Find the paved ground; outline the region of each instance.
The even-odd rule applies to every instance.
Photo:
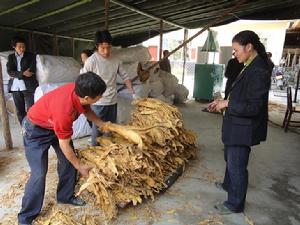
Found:
[[[179,107],[184,116],[185,126],[197,132],[199,136],[198,140],[199,150],[198,158],[191,161],[183,175],[167,192],[156,197],[155,201],[148,201],[136,207],[131,207],[119,210],[119,218],[107,224],[154,225],[189,225],[212,224],[241,225],[245,224],[278,225],[300,225],[300,135],[294,132],[284,133],[282,129],[270,122],[267,142],[253,148],[249,163],[249,188],[245,213],[225,216],[220,216],[216,214],[213,207],[215,203],[226,199],[226,193],[214,188],[214,181],[221,180],[224,172],[223,148],[220,135],[221,121],[221,116],[202,112],[204,105],[197,102],[191,101]],[[8,225],[13,224],[19,208],[25,182],[28,175],[28,167],[23,152],[19,125],[11,121],[12,126],[13,140],[17,148],[12,151],[0,150],[0,197],[2,201],[0,205],[0,224]],[[56,159],[52,150],[50,154],[49,172],[47,182],[47,193],[44,208],[49,208],[55,197],[55,186],[56,178],[55,169]],[[95,213],[88,207],[81,208],[61,207],[61,209],[71,212],[91,214]],[[281,117],[280,110],[275,111],[269,116],[280,123]],[[87,139],[77,140],[77,145],[87,144]],[[3,135],[0,130],[0,149],[4,146],[2,139]]]

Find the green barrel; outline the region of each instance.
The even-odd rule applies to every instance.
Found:
[[[196,64],[195,67],[194,89],[193,97],[198,101],[200,100],[204,100],[209,101],[213,100],[213,96],[217,91],[221,91],[222,87],[223,77],[224,64]]]

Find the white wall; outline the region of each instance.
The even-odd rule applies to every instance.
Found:
[[[285,31],[288,27],[289,21],[263,21],[245,20],[241,20],[229,24],[217,27],[211,29],[218,32],[217,39],[219,43],[219,46],[231,46],[231,41],[234,35],[243,30],[252,30],[258,34],[262,40],[266,39],[266,50],[272,52],[273,56],[272,57],[273,62],[278,65],[282,54],[283,47],[285,36]],[[203,46],[207,36],[207,32],[205,32],[193,40],[190,46],[197,49],[199,46]],[[183,30],[178,30],[180,31],[171,32],[164,35],[165,43],[167,42],[167,39],[183,40]],[[155,45],[159,46],[159,37],[155,37],[143,43],[143,45],[147,46],[151,45]],[[189,37],[199,31],[201,29],[194,29],[189,31]],[[164,48],[168,48],[165,45]]]

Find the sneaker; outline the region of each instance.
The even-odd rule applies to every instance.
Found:
[[[222,215],[226,215],[235,213],[236,212],[232,211],[228,208],[222,203],[220,203],[216,205],[213,207],[217,210],[218,214]]]
[[[82,206],[86,205],[86,203],[83,199],[76,197],[72,197],[68,202],[64,202],[58,201],[58,203],[63,204],[70,204],[76,206]]]
[[[217,187],[219,190],[226,191],[227,193],[227,191],[224,187],[222,182],[215,182],[216,189]]]

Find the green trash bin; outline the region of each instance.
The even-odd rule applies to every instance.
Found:
[[[214,99],[214,93],[215,93],[222,90],[223,77],[224,65],[222,64],[196,64],[195,67],[194,88],[193,97],[194,97],[196,101],[204,100],[206,101],[210,101]]]

